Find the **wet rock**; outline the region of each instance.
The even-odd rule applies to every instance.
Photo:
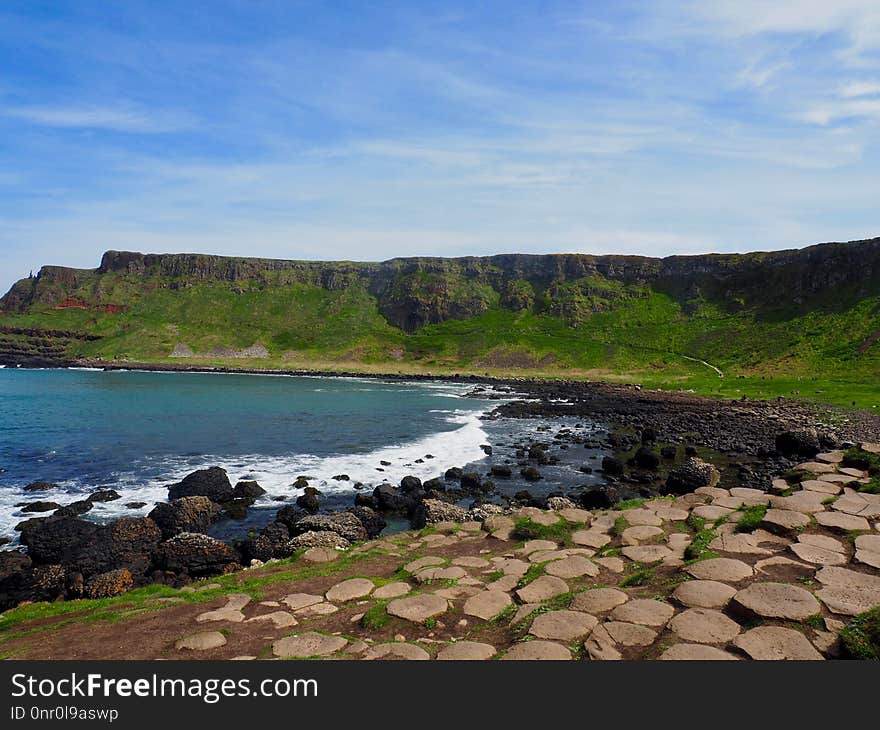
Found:
[[[21,513],[40,513],[53,511],[58,509],[62,506],[57,503],[49,501],[34,501],[36,502],[29,503],[21,507]]]
[[[78,500],[68,504],[56,510],[53,516],[64,516],[75,517],[89,512],[94,506],[93,502],[89,499],[85,499],[83,500]]]
[[[351,543],[365,540],[367,536],[366,530],[358,517],[349,512],[339,512],[339,513],[316,515],[309,515],[301,519],[290,528],[290,532],[294,536],[309,532],[333,532]]]
[[[414,501],[406,495],[398,488],[386,483],[387,484],[381,484],[374,489],[373,496],[377,510],[384,512],[392,512],[396,513],[407,512],[414,506]]]
[[[538,469],[532,466],[529,466],[521,469],[520,474],[526,481],[533,482],[537,482],[543,478]]]
[[[602,469],[604,473],[613,476],[620,476],[624,474],[625,466],[623,462],[615,457],[609,456],[604,456],[602,460]]]
[[[218,467],[212,467],[205,469],[199,470],[188,475],[179,483],[169,487],[169,500],[175,500],[183,497],[194,496],[206,497],[213,502],[221,505],[232,500],[235,496],[226,471]]]
[[[443,501],[434,499],[424,499],[415,509],[411,518],[412,527],[419,530],[426,525],[447,522],[461,523],[469,519],[469,513],[465,509]]]
[[[90,494],[88,498],[91,502],[106,502],[115,501],[121,498],[121,495],[113,489],[97,490]]]
[[[474,472],[469,472],[465,473],[462,473],[460,477],[462,489],[470,492],[481,491],[483,488],[483,484],[481,476]]]
[[[683,494],[692,492],[701,487],[714,487],[720,480],[720,472],[712,465],[695,457],[670,470],[667,478],[666,487],[667,492],[674,494]]]
[[[783,432],[777,435],[775,439],[775,449],[786,456],[813,457],[821,451],[822,447],[817,431],[814,429],[803,429]]]
[[[302,519],[309,514],[302,509],[291,505],[286,506],[281,508],[276,514],[276,521],[282,524],[290,530]]]
[[[296,500],[296,505],[310,514],[314,514],[318,512],[320,505],[319,499],[320,491],[313,487],[305,487],[304,493],[298,496]]]
[[[637,467],[653,471],[659,468],[660,462],[660,457],[652,450],[646,447],[639,448],[634,457],[634,462]]]
[[[377,537],[385,528],[387,524],[385,520],[379,513],[367,506],[357,506],[350,511],[354,514],[363,526],[367,537],[371,539]]]
[[[168,539],[182,532],[205,533],[218,515],[220,509],[206,497],[197,496],[179,498],[170,503],[158,503],[148,515],[160,528],[163,539]]]
[[[58,484],[42,481],[36,481],[30,483],[23,488],[23,491],[27,493],[50,491],[60,489]]]
[[[249,501],[251,503],[255,502],[258,498],[266,494],[266,490],[261,487],[257,481],[250,480],[238,482],[233,489],[233,494],[235,498]]]
[[[218,574],[226,572],[228,567],[238,562],[239,557],[231,547],[220,541],[202,534],[192,533],[182,533],[159,545],[157,561],[162,568],[179,574],[184,573],[193,577]]]
[[[421,480],[414,476],[405,476],[400,483],[400,490],[406,494],[416,492],[422,489],[422,484]]]
[[[83,544],[95,537],[98,530],[98,525],[73,517],[50,517],[44,519],[29,521],[21,531],[21,541],[25,545],[32,560],[36,563],[43,564],[60,563],[64,561]]]

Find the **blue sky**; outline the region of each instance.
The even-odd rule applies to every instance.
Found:
[[[879,235],[880,5],[876,0],[724,0],[624,2],[274,2],[269,0],[139,1],[3,0],[0,17],[0,290],[46,262],[93,268],[104,250],[191,251],[290,258],[378,260],[395,256],[549,252],[669,254],[780,248]]]

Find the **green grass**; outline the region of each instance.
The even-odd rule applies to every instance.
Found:
[[[706,282],[697,297],[690,291],[626,284],[596,275],[548,281],[500,280],[488,262],[475,278],[453,263],[444,271],[422,269],[395,275],[379,297],[358,276],[359,264],[346,264],[337,285],[325,289],[320,271],[308,269],[263,270],[250,279],[233,281],[168,276],[78,271],[75,282],[50,272],[38,281],[35,300],[24,311],[0,313],[0,325],[74,331],[102,337],[96,342],[77,340],[67,345],[70,356],[166,363],[175,344],[184,343],[203,355],[216,347],[239,349],[260,342],[271,352],[266,360],[229,360],[205,354],[200,363],[244,367],[358,369],[391,372],[466,372],[620,379],[654,388],[686,389],[727,398],[795,397],[847,406],[880,407],[880,344],[870,339],[880,325],[880,285],[814,294],[808,304],[783,306],[766,299],[774,289],[757,287],[732,297],[717,283]],[[407,333],[390,323],[383,313],[399,309],[442,314],[443,321]],[[90,309],[57,309],[53,306],[65,298],[85,302]],[[724,370],[725,377],[689,358],[703,359]],[[108,303],[124,307],[119,313],[102,310]],[[16,287],[25,292],[34,283],[26,281]]]
[[[709,544],[714,540],[716,536],[715,532],[711,529],[703,528],[693,538],[691,543],[686,547],[684,556],[687,563],[691,563],[706,559],[718,557],[718,554],[709,548]]]
[[[525,541],[538,539],[552,541],[564,546],[571,546],[571,530],[579,525],[563,520],[551,525],[543,525],[533,521],[527,517],[516,519],[511,535],[514,539]]]
[[[649,583],[655,578],[656,572],[654,568],[638,566],[633,572],[629,574],[620,581],[619,586],[623,588],[632,587],[638,587]]]
[[[845,653],[852,658],[867,660],[880,660],[880,607],[876,607],[853,618],[840,633],[840,637]]]
[[[735,528],[737,532],[752,532],[760,526],[765,516],[769,506],[765,504],[760,504],[746,507],[741,509],[742,514],[736,524]]]
[[[635,499],[625,500],[618,503],[613,507],[614,510],[623,511],[640,507],[648,500],[641,498],[633,498]]]

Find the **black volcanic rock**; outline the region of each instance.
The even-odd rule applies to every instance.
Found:
[[[225,470],[218,467],[212,467],[205,469],[199,470],[188,475],[179,483],[169,487],[169,500],[175,500],[183,497],[194,496],[203,496],[218,504],[229,502],[235,497],[232,486]]]

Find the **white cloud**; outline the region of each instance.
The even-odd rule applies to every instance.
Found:
[[[172,114],[152,112],[124,107],[78,106],[11,106],[0,110],[3,116],[20,119],[36,125],[59,128],[82,129],[98,129],[122,132],[143,133],[161,133],[175,131],[190,126],[191,121],[181,114]]]

